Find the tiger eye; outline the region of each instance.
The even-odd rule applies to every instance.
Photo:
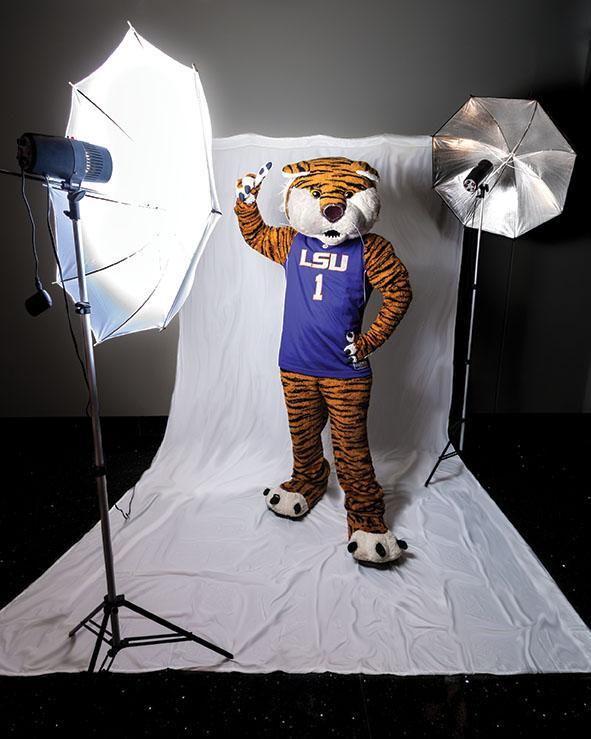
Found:
[[[351,198],[353,196],[353,192],[349,191],[348,190],[345,194],[346,199],[347,198]]]
[[[320,191],[316,190],[312,190],[312,192],[311,193],[314,198],[319,198],[321,194]]]

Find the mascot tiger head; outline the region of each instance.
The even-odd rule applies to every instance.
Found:
[[[329,245],[334,245],[369,232],[378,218],[380,207],[380,201],[376,184],[379,179],[378,172],[366,162],[342,157],[323,157],[285,165],[281,171],[288,180],[282,194],[283,210],[290,225],[304,235],[316,238]]]

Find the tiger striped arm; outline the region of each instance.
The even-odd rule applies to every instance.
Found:
[[[271,162],[267,162],[256,174],[251,172],[236,181],[236,200],[234,211],[238,218],[238,222],[241,233],[246,243],[259,253],[277,263],[284,264],[296,232],[294,228],[287,226],[276,227],[265,224],[262,218],[256,201],[261,184],[271,166]]]
[[[355,344],[357,348],[356,357],[358,361],[369,355],[382,345],[390,336],[405,314],[412,299],[412,292],[406,267],[396,255],[392,245],[388,240],[376,234],[368,234],[364,236],[365,248],[365,267],[368,278],[372,286],[380,291],[383,297],[383,303],[374,321],[366,332],[357,337]]]

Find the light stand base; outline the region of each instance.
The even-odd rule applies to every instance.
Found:
[[[448,448],[452,443],[448,436],[448,441],[442,452],[439,456],[438,459],[424,484],[425,487],[427,487],[440,464],[444,460],[450,458],[454,456],[459,456],[459,452],[454,450],[453,452],[446,453]],[[450,426],[450,430],[462,422],[465,419],[461,419]]]
[[[72,638],[82,626],[96,634],[97,638],[88,671],[93,673],[103,640],[111,646],[98,671],[109,670],[117,653],[123,648],[151,644],[182,641],[193,641],[229,659],[233,659],[233,655],[217,646],[127,600],[124,595],[116,594],[115,573],[110,528],[106,473],[101,432],[96,375],[90,322],[91,308],[88,298],[83,246],[79,232],[80,202],[87,192],[82,188],[64,183],[64,188],[68,190],[69,210],[63,212],[71,219],[72,224],[78,274],[79,300],[76,304],[76,312],[81,316],[84,341],[86,373],[91,401],[91,418],[93,426],[94,456],[93,474],[96,478],[101,524],[101,531],[107,583],[107,593],[104,597],[104,602],[98,606],[68,634]],[[120,607],[125,607],[169,629],[172,633],[168,633],[121,638],[118,611]],[[102,607],[104,613],[101,625],[97,624],[93,618]],[[110,619],[112,631],[106,628]],[[104,667],[110,657],[110,662]]]
[[[110,648],[104,658],[98,671],[108,671],[119,651],[124,648],[143,645],[184,641],[193,641],[229,659],[233,659],[233,655],[225,650],[211,643],[141,607],[126,599],[124,595],[116,595],[114,601],[105,594],[104,602],[100,604],[67,635],[72,638],[82,626],[98,636],[87,672],[93,672],[97,661],[102,641],[109,644]],[[169,629],[172,633],[166,633],[120,638],[107,629],[107,624],[110,618],[116,618],[120,607],[126,607],[155,622]],[[102,608],[104,613],[101,625],[96,623],[93,618]],[[109,658],[109,664],[104,667]]]
[[[468,339],[468,344],[466,352],[462,407],[460,419],[450,426],[450,430],[460,424],[459,451],[463,451],[468,389],[472,350],[472,340],[474,320],[480,245],[482,229],[484,208],[484,198],[489,189],[488,184],[480,184],[478,187],[478,194],[476,195],[475,202],[481,201],[480,220],[478,231],[474,264],[474,270],[471,291],[471,306]],[[439,465],[443,460],[460,454],[456,451],[447,454],[447,450],[452,443],[448,436],[448,441],[431,472],[424,485],[427,487]]]

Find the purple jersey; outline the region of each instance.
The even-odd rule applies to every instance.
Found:
[[[350,343],[345,336],[350,331],[360,335],[364,310],[372,288],[365,271],[363,241],[358,237],[349,239],[336,246],[326,246],[318,239],[296,233],[284,264],[286,280],[282,335],[279,353],[279,367],[285,370],[320,377],[348,378],[373,375],[368,358],[353,364],[344,349]]]

